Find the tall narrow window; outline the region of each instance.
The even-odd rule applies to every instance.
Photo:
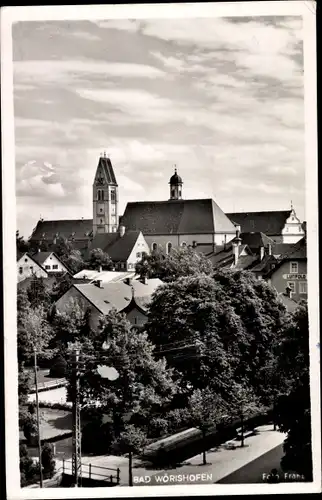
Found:
[[[299,285],[299,293],[302,294],[307,294],[307,282],[300,282]]]
[[[102,189],[101,194],[101,199],[104,200],[104,192]]]
[[[298,262],[291,262],[290,265],[290,273],[293,274],[297,274],[298,272]]]
[[[98,193],[98,199],[100,202],[101,198],[101,190],[98,190],[97,195]]]
[[[114,202],[116,201],[116,193],[114,189],[112,189],[111,192],[111,201]]]
[[[172,246],[171,242],[168,242],[166,246],[166,253],[169,254],[171,252]]]
[[[152,248],[151,246],[153,252],[157,250],[157,243],[153,242],[152,244]]]

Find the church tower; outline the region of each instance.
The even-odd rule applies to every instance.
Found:
[[[175,170],[174,175],[171,176],[169,184],[170,184],[170,200],[178,200],[182,199],[182,186],[183,182],[181,177],[177,175],[177,170],[175,167]]]
[[[105,233],[112,233],[117,231],[118,223],[118,186],[111,161],[104,153],[99,160],[93,184],[93,235]]]

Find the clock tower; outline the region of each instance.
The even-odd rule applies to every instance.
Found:
[[[93,235],[105,233],[112,233],[117,231],[118,223],[118,186],[111,161],[104,153],[99,160],[93,184]]]

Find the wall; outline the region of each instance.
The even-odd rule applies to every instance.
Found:
[[[17,273],[18,281],[21,281],[26,278],[33,276],[46,278],[48,275],[46,271],[42,269],[39,265],[26,254],[25,255],[21,257],[19,261],[17,263]]]
[[[67,312],[72,305],[73,301],[77,301],[83,307],[84,311],[89,308],[91,312],[90,321],[90,326],[95,330],[98,326],[101,315],[99,311],[73,286],[56,302],[56,307],[59,312]]]
[[[127,261],[127,270],[135,270],[135,264],[141,260],[142,256],[142,252],[145,252],[146,254],[150,254],[150,249],[142,233],[141,232]]]
[[[152,249],[152,244],[155,243],[159,246],[158,247],[165,251],[166,245],[169,241],[174,249],[181,246],[184,241],[188,247],[190,245],[192,246],[195,240],[199,245],[216,243],[214,244],[219,245],[223,244],[225,238],[225,234],[213,234],[209,233],[207,234],[197,234],[163,235],[145,235],[145,239],[150,249]],[[227,243],[233,239],[237,235],[234,233],[226,235],[226,241]]]
[[[307,276],[307,261],[303,259],[304,260],[298,260],[294,259],[293,261],[287,261],[283,263],[280,267],[278,267],[270,279],[270,283],[275,287],[278,293],[284,293],[287,286],[288,282],[293,282],[295,287],[295,293],[292,294],[292,298],[297,301],[303,299],[307,299],[307,293],[300,293],[300,283],[304,282],[307,283],[306,274]],[[291,277],[290,268],[290,262],[298,262],[298,274],[293,273],[293,278]],[[305,275],[305,278],[301,279],[298,275]]]
[[[132,309],[132,310],[128,312],[126,316],[129,322],[134,326],[141,326],[145,324],[147,320],[147,315],[143,314],[139,309],[135,308]]]
[[[62,264],[58,258],[56,258],[54,254],[51,254],[45,261],[42,266],[49,274],[52,273],[67,272],[67,268]],[[53,266],[58,266],[54,270]]]
[[[292,244],[296,243],[303,238],[305,234],[303,230],[301,221],[297,218],[294,209],[293,209],[289,217],[286,221],[285,225],[282,231],[283,243],[288,243]]]

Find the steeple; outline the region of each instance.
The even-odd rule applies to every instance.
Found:
[[[100,155],[100,156],[93,184],[93,236],[97,233],[111,233],[117,231],[118,219],[118,186],[110,158],[104,153]]]
[[[175,164],[174,175],[171,176],[169,183],[170,185],[170,200],[177,200],[182,199],[182,186],[183,182],[181,177],[177,174],[177,169]]]

